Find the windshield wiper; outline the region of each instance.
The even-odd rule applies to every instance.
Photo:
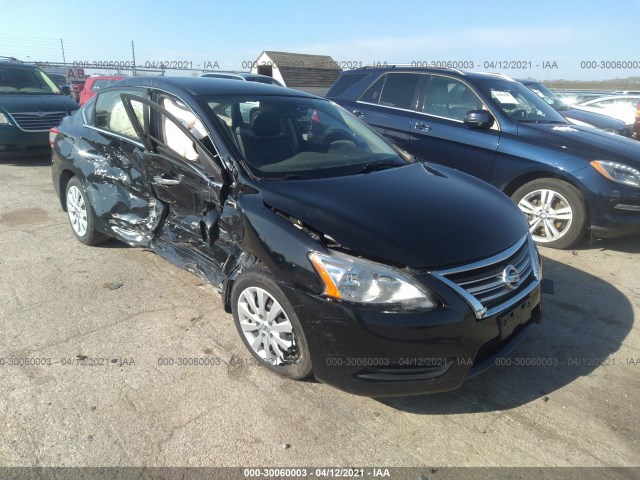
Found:
[[[317,178],[308,175],[293,173],[288,173],[281,178],[284,180],[289,180],[304,179],[308,179]]]
[[[389,160],[387,161],[383,161],[367,163],[363,164],[361,168],[361,172],[366,172],[377,171],[397,167],[403,165],[403,163],[399,163],[394,160]]]
[[[552,120],[536,120],[524,119],[522,120],[517,120],[517,123],[521,123],[524,124],[528,123],[543,124],[563,124],[568,123],[564,121]]]

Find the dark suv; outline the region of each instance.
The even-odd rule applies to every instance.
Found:
[[[78,109],[78,104],[61,92],[52,80],[41,70],[33,65],[26,64],[14,59],[0,60],[0,157],[7,156],[13,157],[49,151],[49,129],[60,124],[63,118]]]
[[[531,234],[538,243],[557,248],[567,248],[579,241],[589,227],[594,235],[601,237],[640,231],[640,146],[636,141],[592,128],[572,125],[541,98],[523,85],[504,75],[466,72],[450,69],[389,67],[385,68],[364,68],[344,72],[325,96],[345,107],[392,140],[396,145],[421,158],[456,168],[487,181],[511,196],[528,218]]]

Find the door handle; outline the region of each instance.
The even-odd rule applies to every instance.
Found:
[[[361,119],[365,117],[365,114],[361,111],[356,109],[351,112],[357,117]]]
[[[416,122],[415,127],[416,131],[417,130],[429,132],[432,130],[432,127],[422,122]]]
[[[159,176],[154,176],[153,181],[154,184],[160,185],[164,185],[168,186],[173,185],[179,185],[182,178],[182,175],[178,175],[178,177],[176,178],[166,178]]]

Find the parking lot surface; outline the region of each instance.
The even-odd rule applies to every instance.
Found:
[[[230,315],[225,313],[216,289],[149,252],[112,241],[98,247],[85,247],[74,238],[53,191],[48,159],[0,161],[0,358],[0,466],[319,466],[640,466],[640,334],[636,319],[640,314],[640,238],[601,241],[568,251],[541,249],[546,280],[542,322],[507,362],[467,382],[457,391],[427,396],[379,400],[354,396],[314,381],[296,382],[281,378],[255,364],[239,338]]]

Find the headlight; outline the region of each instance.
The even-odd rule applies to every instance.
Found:
[[[1,112],[0,113],[0,125],[10,124],[8,116]]]
[[[418,284],[411,278],[398,270],[369,261],[360,259],[336,252],[329,255],[317,252],[309,252],[309,259],[319,275],[324,285],[324,294],[334,298],[352,302],[392,307],[408,310],[429,309],[437,307],[439,303],[435,296],[424,287]]]
[[[602,175],[606,178],[612,181],[636,187],[640,187],[640,171],[637,169],[626,165],[611,161],[596,160],[591,162],[591,165]]]

